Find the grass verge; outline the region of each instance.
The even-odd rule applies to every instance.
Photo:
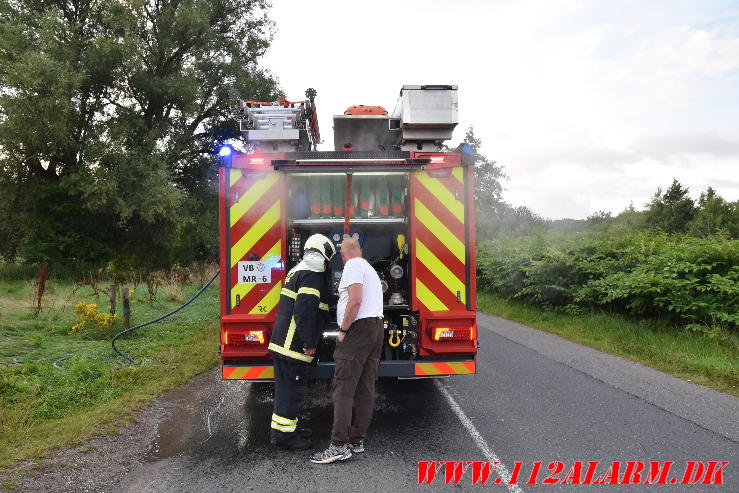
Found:
[[[69,331],[77,319],[72,308],[79,302],[91,303],[101,300],[88,289],[55,282],[45,297],[47,307],[36,318],[27,302],[30,284],[21,282],[0,282],[0,367],[0,467],[18,460],[46,455],[50,449],[78,443],[97,433],[114,433],[140,409],[166,390],[186,382],[193,376],[213,367],[218,362],[218,290],[215,284],[185,310],[162,322],[141,329],[119,341],[117,346],[137,360],[137,364],[121,368],[111,359],[117,357],[110,347],[110,338],[123,328],[119,319],[110,327],[90,326],[70,335]],[[132,296],[132,324],[140,323],[172,310],[196,292],[199,286],[179,286],[150,302],[142,291]],[[53,362],[64,356],[72,356],[61,364],[66,370],[54,369]],[[108,303],[102,302],[99,309],[106,311]]]
[[[477,300],[479,310],[540,329],[599,350],[643,364],[685,380],[702,385],[739,397],[739,342],[736,335],[727,335],[723,340],[693,333],[651,319],[637,319],[615,314],[588,312],[577,314],[569,314],[546,309],[488,292],[479,292]]]

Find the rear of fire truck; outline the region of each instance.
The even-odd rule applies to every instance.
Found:
[[[249,152],[237,153],[228,147],[221,150],[220,187],[221,341],[223,379],[270,381],[274,376],[272,361],[267,349],[285,275],[302,258],[304,241],[313,233],[322,233],[338,246],[348,236],[358,239],[365,259],[376,269],[383,286],[385,339],[380,367],[380,377],[416,378],[474,373],[477,344],[472,161],[468,146],[462,145],[454,152],[441,152],[443,142],[450,139],[457,122],[457,86],[404,86],[392,115],[379,106],[353,106],[334,118],[334,151],[316,151],[320,139],[313,90],[305,92],[309,99],[295,103],[282,99],[273,103],[237,100],[237,118]],[[323,327],[312,373],[317,378],[332,378],[334,365],[332,356],[338,334],[335,300],[327,324]],[[340,255],[335,255],[328,266],[328,282],[336,300],[343,267]]]

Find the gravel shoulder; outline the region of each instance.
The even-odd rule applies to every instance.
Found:
[[[171,440],[161,441],[161,425],[176,411],[179,416],[183,407],[187,407],[187,397],[193,392],[197,393],[208,392],[218,380],[218,369],[214,368],[193,378],[190,382],[166,393],[149,406],[141,410],[134,420],[119,428],[118,434],[94,436],[79,445],[54,451],[47,457],[22,461],[0,473],[0,488],[9,491],[44,491],[89,492],[113,491],[127,473],[142,463],[167,453],[170,448],[176,446]],[[163,451],[160,443],[165,443]]]

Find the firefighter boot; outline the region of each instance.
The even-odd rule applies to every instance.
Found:
[[[273,437],[270,443],[274,446],[280,449],[287,450],[305,450],[311,448],[312,444],[311,440],[299,435],[296,432],[293,436],[286,440],[277,440]]]

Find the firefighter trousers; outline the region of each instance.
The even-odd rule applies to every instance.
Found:
[[[338,344],[334,353],[335,367],[333,386],[334,417],[331,440],[334,445],[352,443],[365,438],[373,415],[375,396],[375,385],[378,375],[380,357],[384,338],[383,319],[378,317],[371,317],[355,321],[346,334],[344,341]]]
[[[276,444],[290,444],[297,436],[298,416],[303,406],[307,388],[308,364],[295,360],[285,358],[275,357],[274,362],[275,381],[274,394],[274,409],[271,424],[271,440]]]

